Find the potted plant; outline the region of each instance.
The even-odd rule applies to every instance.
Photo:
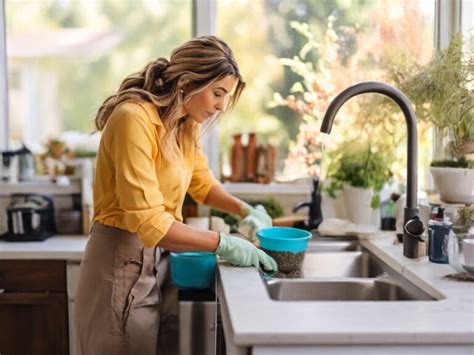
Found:
[[[414,106],[418,119],[432,123],[441,138],[437,144],[438,156],[442,158],[431,163],[431,172],[442,201],[448,203],[463,203],[470,204],[474,203],[474,163],[472,159],[474,152],[474,55],[463,53],[464,43],[462,35],[458,32],[452,38],[448,47],[436,54],[430,62],[424,65],[408,65],[404,68],[397,67],[392,73],[392,78],[398,86],[408,97]]]
[[[74,157],[72,151],[69,149],[64,141],[57,139],[49,139],[46,145],[46,152],[41,156],[41,160],[43,164],[43,168],[44,172],[54,179],[58,176],[63,175],[74,175],[74,170],[73,159]]]
[[[389,166],[390,162],[385,153],[368,144],[355,143],[351,143],[341,147],[330,153],[332,159],[328,169],[329,184],[324,189],[331,197],[335,198],[338,191],[342,191],[343,198],[347,216],[352,223],[365,225],[374,224],[378,226],[379,220],[380,191],[385,183],[389,180],[390,174]]]
[[[457,209],[457,215],[458,217],[453,228],[454,232],[461,238],[465,238],[469,235],[474,234],[474,206],[468,206]]]

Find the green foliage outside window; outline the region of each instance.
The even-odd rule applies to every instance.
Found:
[[[280,63],[297,75],[297,79],[289,85],[290,91],[287,95],[276,91],[273,97],[272,107],[287,107],[298,115],[300,124],[298,139],[290,143],[289,154],[286,162],[287,175],[321,175],[324,179],[324,166],[330,163],[329,152],[353,140],[369,141],[373,148],[383,153],[394,153],[396,158],[392,167],[395,174],[400,180],[404,178],[406,155],[406,131],[404,118],[398,107],[390,100],[380,95],[372,94],[361,95],[350,100],[339,113],[334,125],[332,134],[324,139],[318,133],[322,118],[332,98],[344,89],[358,82],[365,81],[380,81],[394,84],[389,75],[392,65],[403,65],[402,58],[408,55],[413,61],[423,63],[430,59],[431,47],[426,50],[426,39],[433,37],[428,27],[423,27],[419,9],[414,5],[405,4],[404,15],[397,27],[387,19],[391,4],[383,2],[379,6],[365,11],[379,14],[371,18],[370,27],[341,25],[336,16],[328,16],[325,30],[321,31],[322,27],[295,21],[290,26],[305,40],[293,57],[287,56],[280,59]],[[431,149],[429,125],[419,122],[420,161],[426,162],[428,153]]]
[[[7,34],[20,33],[30,33],[75,28],[85,29],[98,33],[108,31],[116,33],[121,39],[117,45],[104,51],[96,50],[93,43],[79,53],[64,53],[60,55],[51,54],[35,58],[35,68],[42,72],[49,72],[58,78],[57,92],[52,92],[48,95],[56,95],[55,101],[57,105],[55,111],[61,121],[59,125],[61,131],[72,130],[90,132],[95,129],[93,119],[102,102],[115,91],[125,77],[142,69],[144,65],[160,56],[168,57],[172,49],[191,37],[191,3],[171,1],[149,1],[143,0],[123,1],[107,0],[85,1],[65,1],[44,0],[36,1],[6,2],[6,16]],[[40,83],[34,83],[38,92],[42,95]],[[16,107],[25,103],[12,102],[11,106]],[[24,59],[9,58],[9,61],[19,61]]]

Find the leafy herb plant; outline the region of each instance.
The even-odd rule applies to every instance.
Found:
[[[333,159],[328,169],[328,177],[330,181],[329,185],[324,188],[330,196],[335,197],[338,191],[343,189],[345,185],[363,188],[372,188],[375,193],[371,202],[371,208],[377,208],[380,204],[380,197],[379,193],[385,183],[390,177],[390,172],[389,168],[390,160],[388,157],[369,145],[362,145],[354,143],[342,147],[332,153]]]

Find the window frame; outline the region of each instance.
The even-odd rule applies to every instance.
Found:
[[[216,21],[216,11],[217,5],[216,0],[192,0],[192,17],[193,15],[192,28],[194,37],[205,35],[215,35]],[[219,151],[218,128],[214,127],[211,131],[207,132],[202,138],[202,144],[204,152],[208,159],[208,163],[209,167],[213,172],[216,177],[218,177],[220,173],[219,162]]]
[[[462,21],[462,6],[463,0],[436,0],[435,5],[435,21],[434,46],[436,51],[439,51],[445,48],[449,45],[451,35],[462,30],[463,26]],[[432,150],[432,157],[443,156],[443,137],[437,129],[433,129]],[[428,186],[432,191],[434,188],[434,182],[430,174],[430,180]]]
[[[9,147],[9,131],[8,108],[8,84],[7,65],[6,42],[6,29],[5,4],[4,0],[0,0],[0,151],[7,150]]]

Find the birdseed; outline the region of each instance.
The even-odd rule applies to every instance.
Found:
[[[264,248],[262,248],[263,251],[273,258],[276,262],[278,266],[278,272],[287,274],[296,271],[300,271],[304,258],[305,252],[299,252],[295,253],[291,252],[277,251],[268,250]]]

